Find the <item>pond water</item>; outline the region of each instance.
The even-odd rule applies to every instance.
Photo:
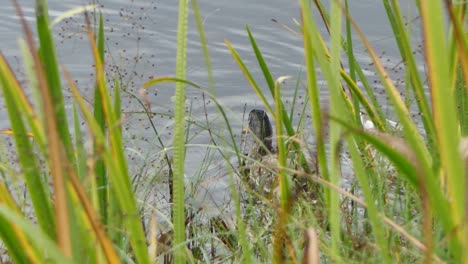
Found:
[[[240,139],[244,107],[249,111],[254,108],[264,109],[261,102],[247,82],[225,46],[224,39],[229,40],[237,50],[263,89],[268,91],[250,46],[245,27],[249,25],[275,77],[289,75],[294,77],[284,83],[283,95],[287,98],[292,97],[298,74],[304,66],[301,37],[285,30],[280,23],[296,30],[295,20],[300,20],[298,1],[271,0],[267,1],[200,0],[199,4],[204,18],[204,27],[212,61],[217,97],[226,109],[236,135]],[[162,147],[155,139],[155,134],[142,107],[135,98],[140,98],[139,89],[143,82],[154,76],[175,76],[175,67],[178,0],[109,0],[100,2],[103,7],[106,29],[108,78],[119,78],[125,88],[123,110],[127,115],[125,131],[130,158],[135,169],[149,164],[159,157]],[[92,60],[86,35],[83,29],[84,19],[81,14],[57,24],[54,29],[60,61],[71,72],[85,97],[92,99],[93,93]],[[376,49],[382,56],[387,67],[398,69],[400,61],[393,36],[381,1],[373,0],[351,1],[351,13]],[[24,76],[17,39],[23,35],[12,5],[8,3],[0,6],[0,49],[23,81]],[[171,145],[172,111],[174,84],[165,84],[148,90],[148,97],[153,111],[159,113],[152,118],[167,147]],[[188,38],[187,79],[208,87],[207,73],[192,12],[191,12]],[[203,123],[205,108],[210,117],[220,117],[213,104],[207,98],[204,102],[200,91],[188,88],[187,95],[193,117],[200,117],[196,122]],[[48,0],[50,15],[53,19],[66,10],[90,2],[85,0]],[[205,155],[206,147],[189,147],[187,154],[187,175],[194,174]],[[34,22],[34,1],[22,0],[20,3],[29,21]],[[359,62],[367,65],[370,61],[355,35],[356,56]],[[194,128],[191,144],[209,144],[207,133],[196,134],[198,129]],[[3,101],[0,107],[0,130],[9,127]],[[414,11],[404,0],[401,7]],[[323,84],[323,101],[327,100],[326,88]],[[409,15],[407,19],[418,22],[418,18]],[[373,75],[371,65],[367,74]],[[375,89],[382,90],[381,86],[376,84]],[[66,88],[65,95],[70,96]]]

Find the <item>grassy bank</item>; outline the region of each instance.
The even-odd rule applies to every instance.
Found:
[[[291,103],[287,103],[281,93],[285,76],[273,76],[252,31],[246,27],[250,43],[268,89],[265,94],[231,41],[225,40],[226,47],[263,104],[267,114],[275,122],[274,147],[259,155],[253,154],[251,145],[243,145],[233,130],[232,115],[216,98],[216,77],[212,74],[209,52],[197,1],[179,1],[176,75],[152,78],[141,88],[150,91],[162,83],[175,83],[174,123],[173,142],[162,141],[158,125],[152,122],[151,106],[143,92],[137,98],[163,151],[158,154],[158,166],[148,177],[129,169],[122,128],[127,118],[122,116],[121,91],[125,91],[118,79],[106,75],[104,18],[96,12],[94,30],[87,14],[84,18],[95,67],[95,92],[92,106],[85,100],[73,79],[57,57],[45,0],[36,0],[36,37],[24,18],[20,6],[14,4],[25,34],[20,46],[29,84],[21,84],[4,56],[0,55],[0,83],[11,127],[1,129],[2,139],[14,141],[10,148],[18,162],[10,167],[5,150],[0,157],[0,236],[5,253],[1,258],[19,263],[79,263],[230,262],[243,263],[274,262],[333,263],[338,262],[401,263],[468,263],[467,187],[468,163],[468,87],[468,48],[465,27],[466,4],[447,1],[420,1],[417,5],[424,48],[422,61],[415,57],[410,26],[402,15],[398,1],[382,0],[401,58],[405,82],[399,88],[369,41],[348,13],[348,1],[332,1],[328,7],[317,1],[300,0],[301,19],[294,30],[303,38],[305,88],[298,84]],[[188,8],[193,8],[206,65],[209,87],[204,87],[185,79]],[[201,195],[216,195],[203,193],[216,161],[223,163],[221,176],[228,182],[226,200],[214,213],[205,209]],[[373,86],[355,56],[355,45],[364,45],[387,97],[395,123],[388,120]],[[186,149],[192,145],[193,134],[205,133],[209,141],[199,147],[204,149],[203,162],[190,180],[186,179]],[[204,108],[205,118],[198,118],[186,104],[185,88],[203,92],[203,99],[214,103],[216,120],[209,120],[208,110]],[[328,105],[323,105],[318,76],[327,83]],[[66,83],[73,95],[69,103],[64,101],[62,83]],[[247,128],[244,136],[252,143],[259,138]],[[306,105],[298,107],[299,94],[305,94]],[[343,168],[344,158],[351,163],[349,174]],[[254,179],[266,180],[269,186],[265,189]],[[318,25],[324,25],[329,30],[321,35]],[[409,109],[415,109],[421,115],[414,117]],[[73,110],[67,112],[65,104],[73,104]],[[298,108],[301,115],[296,118],[292,111]],[[345,173],[350,184],[343,187]],[[85,124],[86,135],[82,133],[81,121]],[[158,194],[168,199],[162,204]],[[351,36],[359,36],[358,43]],[[312,116],[312,124],[305,119]]]

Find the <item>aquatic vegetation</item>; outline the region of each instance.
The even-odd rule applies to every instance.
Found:
[[[34,36],[17,2],[15,7],[26,37],[21,43],[30,87],[21,83],[4,56],[0,55],[0,84],[12,128],[0,130],[1,135],[15,142],[9,147],[16,153],[15,169],[7,165],[8,155],[0,153],[0,218],[1,260],[23,263],[82,263],[227,262],[246,263],[269,262],[367,262],[378,263],[411,262],[467,263],[468,225],[466,215],[468,107],[468,50],[465,30],[466,4],[447,1],[420,1],[417,5],[424,47],[422,61],[415,57],[411,33],[397,1],[382,0],[402,59],[401,70],[405,81],[396,80],[348,12],[348,1],[331,1],[329,10],[319,1],[300,0],[301,17],[295,33],[303,39],[305,74],[303,94],[300,76],[292,102],[281,94],[285,76],[274,77],[250,28],[245,29],[269,93],[265,94],[233,43],[226,39],[226,47],[262,103],[265,111],[256,109],[249,112],[247,137],[251,142],[246,153],[231,123],[236,117],[215,96],[215,77],[211,72],[209,52],[197,1],[192,1],[208,72],[209,88],[185,79],[188,1],[179,1],[177,70],[174,77],[155,77],[146,82],[138,95],[132,93],[134,86],[106,74],[104,17],[96,12],[97,30],[93,32],[89,14],[85,13],[85,29],[94,61],[94,100],[92,106],[83,97],[67,69],[59,64],[45,0],[36,0],[37,47]],[[144,168],[133,167],[124,146],[121,90],[136,100],[163,150],[147,160]],[[175,108],[162,116],[174,120],[173,141],[164,140],[152,118],[155,114],[147,97],[153,87],[164,82],[176,84]],[[204,148],[200,166],[191,179],[186,178],[186,151],[193,146]],[[363,72],[372,65],[389,103],[388,110],[384,111],[370,80]],[[201,92],[204,115],[194,114],[185,96],[185,88]],[[363,67],[354,57],[356,42],[364,46],[372,63]],[[321,99],[319,77],[326,83],[328,106]],[[62,79],[66,81],[73,96],[66,102],[63,96]],[[210,142],[195,142],[193,134],[207,133]],[[297,118],[293,113],[300,100],[305,101]],[[208,113],[206,107],[210,102],[217,113]],[[212,192],[208,186],[216,183],[223,185]],[[317,23],[323,23],[328,31],[322,34]],[[424,63],[425,73],[418,69],[418,63]],[[72,111],[67,111],[67,103],[73,104]],[[34,105],[26,94],[32,94]],[[84,135],[81,122],[88,132]],[[129,150],[142,156],[139,150]]]

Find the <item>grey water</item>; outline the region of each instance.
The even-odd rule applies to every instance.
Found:
[[[151,77],[164,76],[175,76],[178,1],[170,0],[99,0],[104,16],[106,43],[106,63],[109,81],[116,78],[121,81],[123,89],[123,111],[125,115],[124,130],[128,156],[133,169],[142,177],[154,173],[157,163],[163,163],[160,154],[172,147],[172,123],[174,84],[163,84],[151,88],[146,92],[152,109],[156,114],[150,118],[145,114],[141,101],[140,87]],[[304,67],[304,62],[301,37],[284,29],[282,25],[298,31],[295,21],[300,21],[300,11],[297,1],[272,0],[256,1],[200,0],[199,4],[211,58],[217,98],[226,111],[236,137],[240,142],[242,127],[246,125],[243,120],[244,108],[248,111],[255,108],[264,109],[261,101],[248,83],[226,47],[225,39],[232,43],[265,93],[269,93],[260,68],[257,64],[245,28],[246,24],[250,27],[275,78],[282,76],[293,76],[283,84],[282,91],[286,101],[291,102],[297,80],[299,78],[300,95],[295,114],[299,114],[304,98],[305,77],[298,77]],[[91,102],[93,97],[93,63],[84,26],[83,14],[78,14],[55,25],[53,29],[56,43],[56,50],[61,64],[70,71],[82,93]],[[373,0],[350,1],[351,13],[378,53],[387,67],[398,75],[401,64],[394,38],[381,1]],[[22,30],[12,4],[5,2],[0,8],[0,50],[10,63],[21,81],[26,82],[18,40],[22,35]],[[209,84],[206,67],[192,10],[190,11],[187,53],[187,79],[208,88]],[[203,129],[193,125],[186,159],[187,177],[196,174],[203,160],[210,158],[205,155],[209,137],[206,132],[196,134]],[[208,116],[221,122],[219,113],[211,100],[203,97],[200,91],[187,87],[187,110],[195,124],[205,124],[205,111]],[[52,20],[71,8],[89,4],[88,0],[48,0],[49,14]],[[366,68],[366,74],[372,79],[377,80],[368,56],[358,37],[353,35],[356,59]],[[34,3],[29,0],[20,0],[20,4],[30,25],[34,27]],[[416,9],[401,0],[408,22],[417,24]],[[0,129],[8,128],[8,120],[4,103],[0,99]],[[382,102],[386,101],[382,86],[375,80],[374,87]],[[154,124],[165,145],[161,145],[156,139],[150,119]],[[324,83],[321,92],[324,105],[329,100]],[[67,101],[71,101],[70,91],[64,83],[64,91]],[[415,24],[414,42],[420,41]],[[322,33],[326,32],[323,24],[319,23]],[[274,101],[269,97],[269,103]]]

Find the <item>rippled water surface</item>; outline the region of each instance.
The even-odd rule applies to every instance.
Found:
[[[211,56],[217,96],[227,112],[236,136],[240,139],[244,106],[249,110],[253,108],[263,108],[262,104],[247,82],[228,51],[224,41],[229,40],[237,50],[263,89],[267,91],[261,71],[257,65],[246,34],[245,25],[249,25],[275,77],[289,75],[294,77],[284,83],[283,93],[287,101],[292,97],[298,76],[304,64],[301,37],[284,29],[281,24],[297,30],[294,20],[300,19],[297,1],[280,0],[256,1],[200,0],[199,4],[202,12],[205,31]],[[153,76],[175,76],[177,12],[177,0],[99,1],[103,7],[106,29],[108,78],[118,78],[125,89],[123,110],[126,114],[125,132],[129,155],[136,169],[155,161],[163,148],[155,139],[155,133],[138,99],[142,98],[138,91],[142,83]],[[57,52],[61,63],[71,72],[84,95],[91,101],[93,93],[93,65],[84,28],[84,19],[81,14],[60,23],[54,27]],[[386,20],[385,11],[380,1],[371,0],[350,1],[352,14],[367,35],[386,65],[397,75],[400,65],[390,27]],[[22,81],[24,77],[17,39],[23,35],[12,5],[5,3],[0,6],[0,50],[8,59]],[[149,90],[148,95],[153,111],[159,113],[151,118],[167,146],[171,146],[173,84],[164,84]],[[207,73],[192,12],[188,37],[187,78],[208,88]],[[187,93],[187,109],[192,112],[194,122],[202,125],[207,111],[209,117],[220,117],[211,100],[204,100],[200,91],[188,88]],[[48,0],[50,15],[52,19],[68,9],[89,3],[83,0]],[[188,174],[194,174],[203,158],[207,148],[194,146],[188,148],[187,158]],[[209,144],[207,133],[196,134],[201,129],[193,125],[191,144]],[[34,7],[31,1],[19,1],[29,22],[34,23]],[[356,57],[363,65],[370,64],[362,45],[355,42]],[[0,106],[0,129],[7,128],[8,124],[3,101]],[[298,113],[305,98],[301,95],[298,102]],[[323,84],[323,101],[327,99],[326,88]],[[369,76],[373,76],[372,65],[366,72]],[[300,88],[304,86],[303,78],[299,77]],[[409,16],[408,20],[417,22],[417,18]],[[382,90],[379,84],[375,83],[376,91]],[[68,88],[64,88],[65,95],[69,96]]]

